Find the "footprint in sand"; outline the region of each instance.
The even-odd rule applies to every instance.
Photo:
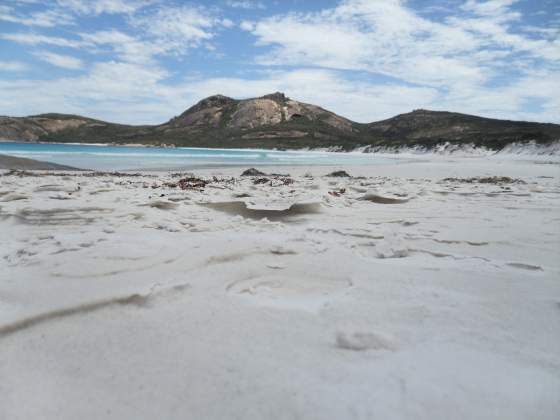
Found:
[[[382,239],[378,241],[371,241],[359,244],[358,253],[364,257],[369,258],[383,259],[402,258],[408,257],[410,255],[410,251],[405,241],[401,237],[390,232],[389,232],[382,236]]]
[[[313,312],[317,312],[334,300],[343,296],[348,289],[353,286],[352,281],[348,278],[320,277],[309,277],[309,275],[292,274],[285,275],[273,274],[235,281],[226,287],[227,292],[236,296],[250,299],[254,304],[284,309],[298,309]]]
[[[346,350],[358,351],[375,350],[385,350],[394,351],[398,349],[394,339],[379,333],[367,332],[338,332],[336,335],[336,347]]]
[[[367,193],[359,200],[380,204],[403,204],[408,202],[412,198],[405,198],[389,196],[384,196],[374,193]]]
[[[180,205],[177,203],[168,201],[158,200],[159,201],[154,201],[144,204],[141,205],[159,209],[162,210],[171,210],[175,209]]]

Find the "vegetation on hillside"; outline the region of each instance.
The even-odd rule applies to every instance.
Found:
[[[456,144],[472,144],[499,150],[509,143],[534,141],[538,143],[548,143],[560,139],[560,125],[499,120],[449,112],[418,110],[382,121],[366,124],[356,123],[316,106],[294,101],[279,92],[259,98],[238,100],[219,95],[212,96],[201,101],[180,115],[161,125],[145,126],[135,126],[110,123],[75,115],[57,114],[44,114],[22,118],[0,117],[0,139],[37,141],[162,145],[221,148],[265,148],[288,149],[311,148],[338,148],[348,150],[363,146],[385,147],[422,146],[429,148],[445,142]]]

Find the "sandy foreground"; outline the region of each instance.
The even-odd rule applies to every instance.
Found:
[[[187,190],[171,187],[186,176],[163,173],[135,176],[95,175],[69,172],[37,176],[11,172],[0,177],[0,419],[557,419],[560,409],[560,170],[557,164],[475,158],[439,159],[366,167],[259,168],[268,172],[289,173],[293,183],[282,177],[240,177],[241,168],[196,170],[194,175],[214,182]],[[344,168],[354,178],[331,178],[323,175]],[[466,178],[506,176],[512,180],[470,180]]]

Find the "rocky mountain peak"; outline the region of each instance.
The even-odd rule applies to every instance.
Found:
[[[282,92],[273,92],[275,93],[265,95],[260,98],[263,99],[268,99],[272,100],[276,102],[283,103],[289,100],[289,98]]]
[[[221,107],[231,104],[236,102],[236,100],[232,98],[219,94],[213,95],[201,100],[196,104],[192,107],[188,109],[185,113],[190,112],[195,112],[206,108]]]

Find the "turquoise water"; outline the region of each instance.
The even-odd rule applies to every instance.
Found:
[[[273,151],[269,150],[182,148],[160,148],[128,147],[68,144],[4,143],[0,143],[0,154],[5,154],[20,157],[46,161],[87,169],[102,170],[160,170],[193,168],[199,166],[213,166],[242,165],[251,166],[274,165],[333,165],[376,164],[393,163],[395,161],[370,154],[358,153],[345,153],[298,151]]]

